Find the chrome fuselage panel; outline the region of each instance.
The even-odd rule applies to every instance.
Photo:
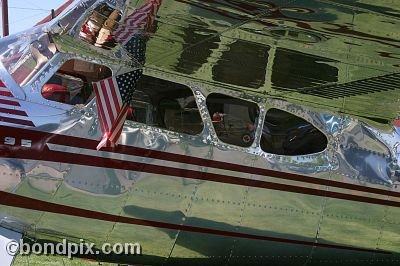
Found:
[[[399,249],[391,230],[396,230],[396,212],[400,203],[395,197],[380,193],[384,191],[397,192],[395,181],[375,171],[389,166],[394,157],[384,139],[367,126],[352,119],[313,111],[307,108],[278,100],[249,97],[221,88],[203,88],[198,85],[192,87],[205,126],[203,132],[195,137],[148,126],[130,121],[126,122],[118,149],[107,151],[95,151],[95,143],[101,136],[93,100],[83,111],[70,109],[62,115],[42,117],[30,116],[35,126],[22,129],[2,122],[1,139],[16,138],[16,146],[1,145],[2,156],[1,165],[3,176],[2,189],[8,193],[42,201],[42,209],[16,204],[7,199],[1,209],[2,216],[12,220],[16,219],[31,226],[24,230],[28,237],[59,239],[66,237],[72,240],[82,237],[99,245],[104,242],[138,242],[143,245],[145,258],[132,257],[131,262],[147,261],[149,255],[153,264],[168,262],[210,259],[216,263],[229,260],[230,264],[249,262],[247,256],[254,258],[254,262],[274,262],[279,255],[279,263],[298,265],[309,260],[316,262],[339,257],[350,260],[355,255],[369,261],[370,256],[383,256],[388,258],[394,255],[374,253],[380,250],[395,252]],[[328,148],[321,153],[301,156],[281,156],[264,153],[259,146],[263,118],[260,120],[254,144],[248,149],[222,143],[215,133],[205,102],[207,95],[214,91],[253,101],[260,105],[261,117],[272,107],[286,110],[304,118],[326,134],[329,140]],[[52,115],[61,109],[41,104],[34,112]],[[97,212],[86,217],[76,210],[62,211],[64,205]],[[19,147],[21,138],[32,141],[31,147]],[[118,222],[120,216],[134,219]],[[34,103],[20,101],[23,107]],[[369,188],[378,189],[378,193],[370,192]],[[113,215],[115,220],[110,220],[106,215]],[[61,211],[53,212],[56,205]]]
[[[185,85],[192,91],[204,125],[203,131],[196,135],[183,134],[127,120],[118,146],[97,151],[96,146],[102,135],[98,119],[95,98],[83,108],[47,100],[41,95],[41,88],[69,58],[104,64],[116,74],[123,72],[130,66],[123,55],[116,60],[107,60],[115,51],[98,52],[91,47],[86,54],[81,54],[68,43],[68,39],[60,38],[57,43],[59,50],[32,80],[20,87],[0,63],[0,77],[6,88],[11,91],[14,114],[8,112],[7,119],[0,119],[0,175],[2,175],[0,205],[1,225],[23,232],[27,238],[78,241],[82,238],[99,246],[105,242],[139,242],[142,246],[144,255],[120,258],[122,262],[153,265],[200,264],[233,265],[260,264],[283,265],[325,265],[329,263],[371,265],[398,265],[400,246],[399,238],[400,194],[398,183],[400,137],[394,128],[384,130],[339,112],[327,111],[259,93],[206,82],[153,67],[145,68],[145,75]],[[265,116],[271,108],[282,110],[308,121],[328,138],[327,148],[322,152],[299,156],[278,155],[264,152],[260,146]],[[212,93],[223,94],[257,104],[259,111],[253,144],[247,148],[224,143],[218,137],[205,99]],[[80,24],[99,1],[83,1],[74,11],[68,11],[58,25],[53,24],[54,36],[69,30],[69,36],[76,37]],[[105,1],[123,10],[123,1]],[[0,100],[10,101],[10,97],[0,94]]]

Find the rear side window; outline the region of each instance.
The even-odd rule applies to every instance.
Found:
[[[207,99],[207,107],[211,117],[214,128],[219,139],[226,143],[248,148],[253,143],[254,139],[257,117],[258,119],[259,109],[257,104],[222,94],[210,94]]]
[[[320,152],[326,149],[327,145],[327,139],[325,135],[311,124],[305,120],[290,113],[277,109],[270,109],[266,115],[262,132],[261,141],[261,147],[263,151],[274,154],[283,155],[305,155]]]
[[[128,112],[127,119],[133,121],[165,129],[176,132],[192,135],[196,135],[202,132],[203,128],[203,123],[192,91],[187,87],[181,84],[176,83],[148,76],[143,76],[138,84],[137,88],[134,93],[134,98],[131,103],[130,108]]]

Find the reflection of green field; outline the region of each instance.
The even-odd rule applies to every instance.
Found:
[[[16,193],[35,198],[101,212],[150,220],[230,231],[236,231],[238,227],[242,233],[271,236],[310,241],[314,241],[318,223],[321,222],[320,237],[319,242],[370,248],[375,248],[380,232],[385,208],[378,206],[333,199],[328,200],[325,207],[323,220],[320,219],[322,198],[292,193],[253,188],[210,182],[202,182],[162,176],[147,176],[136,183],[130,192],[119,196],[97,196],[76,190],[62,184],[55,194],[43,192],[33,187],[25,180]],[[177,231],[136,225],[120,224],[64,215],[40,212],[2,206],[1,209],[13,216],[21,219],[28,218],[38,222],[36,235],[45,239],[59,240],[65,237],[77,240],[83,238],[100,246],[102,242],[119,243],[137,242],[142,245],[144,254],[156,260],[167,257],[175,241]],[[232,248],[234,241],[230,238],[194,233],[180,232],[172,256],[177,257],[203,258],[210,256],[223,256]],[[241,239],[237,243],[233,254],[239,256],[251,256],[285,254],[307,255],[308,249],[300,246],[279,244],[275,242],[259,241]],[[381,242],[385,249],[397,252],[400,246],[393,241],[398,239],[399,225],[393,224],[382,228],[383,238]],[[58,258],[42,256],[31,256],[32,262],[28,265],[52,265]],[[334,249],[326,250],[325,258],[332,258],[338,255]],[[70,265],[87,265],[80,260],[67,261]],[[17,265],[23,265],[28,257],[21,256],[17,260]]]
[[[32,255],[30,256],[18,256],[15,261],[14,265],[17,266],[47,266],[52,265],[57,266],[61,265],[66,266],[94,266],[99,264],[95,262],[90,262],[79,259],[71,259],[55,256],[44,256]],[[102,263],[102,265],[107,266],[117,265],[116,264]]]

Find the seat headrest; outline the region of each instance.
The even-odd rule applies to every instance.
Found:
[[[70,93],[66,87],[61,85],[55,84],[45,84],[42,89],[41,92],[43,97],[49,100],[65,103],[69,102],[70,98]]]
[[[134,109],[131,107],[129,107],[127,112],[126,119],[129,120],[134,120]]]

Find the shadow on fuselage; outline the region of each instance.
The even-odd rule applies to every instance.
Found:
[[[129,205],[123,208],[122,217],[129,217],[143,220],[142,227],[165,233],[171,241],[165,247],[165,254],[170,257],[151,255],[145,255],[152,253],[152,241],[157,242],[157,239],[148,238],[147,244],[142,246],[143,255],[106,255],[80,256],[99,261],[140,265],[273,265],[277,266],[304,265],[312,253],[315,260],[310,265],[330,265],[322,262],[343,261],[354,261],[350,264],[336,263],[334,265],[364,265],[369,261],[368,265],[396,265],[393,256],[370,252],[321,247],[313,248],[313,245],[293,244],[291,240],[315,243],[314,236],[308,237],[295,234],[280,233],[269,230],[263,230],[216,221],[199,217],[187,217],[181,210],[171,211],[166,211]],[[260,240],[230,235],[231,232],[255,236],[276,238],[274,240]],[[129,224],[125,233],[130,235],[127,239],[135,239],[141,227],[132,226],[130,230]],[[345,242],[337,243],[319,238],[317,243],[328,245],[347,247],[352,247]],[[50,242],[56,232],[42,230],[43,238],[38,241]],[[189,228],[211,229],[212,232],[195,232]],[[68,238],[79,243],[76,237],[60,235],[58,237]],[[187,226],[177,231],[176,226],[182,225]],[[160,234],[150,234],[151,237],[156,237]],[[375,258],[384,259],[384,264]],[[294,219],[290,223],[298,223],[298,220]],[[173,226],[168,228],[168,224]],[[226,232],[218,234],[217,232]]]
[[[192,232],[189,230],[182,230],[178,231],[164,228],[156,228],[165,233],[172,239],[176,238],[175,242],[174,249],[178,246],[191,250],[202,255],[196,260],[192,260],[172,251],[172,255],[169,261],[172,265],[180,264],[183,265],[188,265],[194,261],[201,264],[202,260],[205,264],[205,260],[202,256],[219,260],[224,263],[231,254],[235,259],[235,261],[230,261],[229,265],[233,264],[244,265],[250,264],[255,265],[256,261],[250,262],[247,258],[251,257],[255,258],[282,257],[277,261],[272,261],[260,260],[259,263],[274,263],[270,265],[301,265],[306,262],[305,259],[313,252],[318,252],[327,259],[352,259],[357,258],[364,259],[371,258],[376,255],[372,252],[348,250],[344,249],[318,247],[314,249],[312,245],[316,241],[314,237],[307,237],[299,235],[283,233],[235,225],[230,224],[197,217],[186,217],[182,211],[165,211],[130,205],[123,208],[126,215],[145,220],[162,222],[174,224],[183,225],[190,227],[203,228],[226,232],[226,235],[210,234],[206,233]],[[351,244],[341,243],[337,243],[319,238],[317,242],[329,245],[347,247],[351,247]],[[252,236],[257,236],[273,238],[275,240],[262,240],[252,239]],[[236,237],[229,234],[232,232],[237,233],[242,233],[251,237]],[[301,241],[308,242],[310,245],[296,244],[291,241]],[[292,223],[297,223],[294,219]],[[391,255],[382,255],[389,257]]]

